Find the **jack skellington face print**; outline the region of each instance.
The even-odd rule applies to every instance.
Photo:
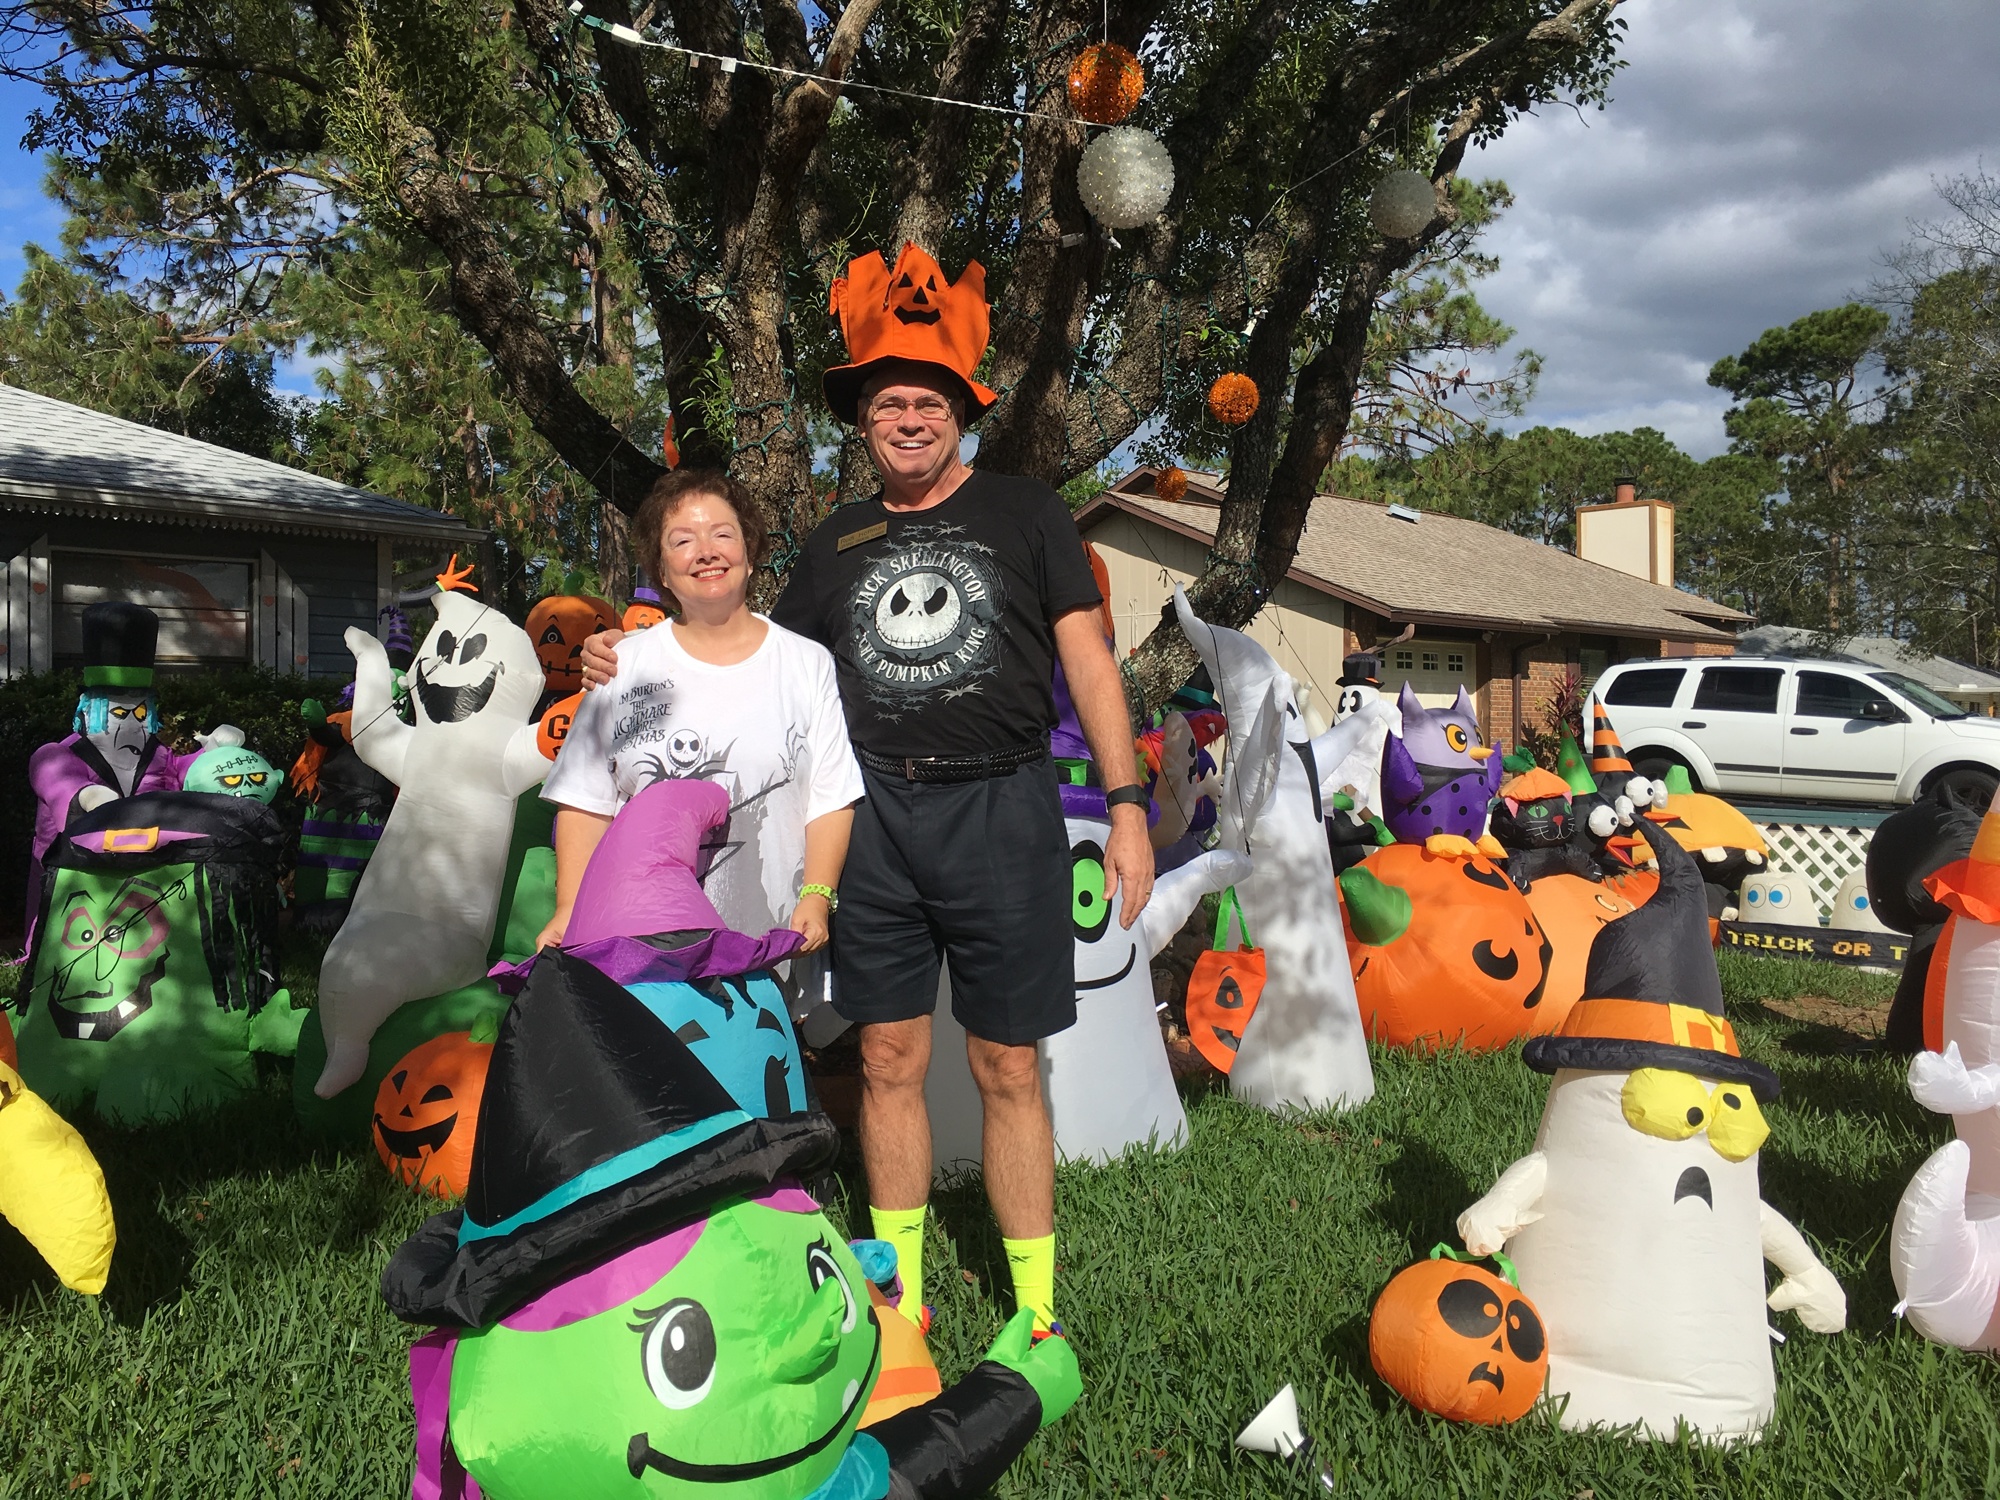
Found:
[[[883,710],[915,709],[926,699],[976,693],[998,669],[1001,619],[1006,593],[990,547],[972,540],[957,526],[939,525],[907,530],[903,546],[872,561],[854,583],[849,599],[856,663],[867,695]]]

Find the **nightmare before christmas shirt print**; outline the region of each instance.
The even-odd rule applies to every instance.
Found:
[[[991,547],[974,540],[959,525],[941,524],[906,528],[895,551],[871,559],[849,591],[854,662],[865,691],[881,717],[889,720],[938,696],[948,699],[982,691],[998,671],[1006,590]]]
[[[772,615],[775,621],[830,648],[838,665],[840,692],[853,742],[869,751],[891,757],[976,755],[1044,739],[1056,721],[1051,679],[1055,660],[1053,620],[1067,611],[1098,605],[1098,592],[1076,528],[1062,499],[1044,483],[974,470],[945,500],[918,511],[892,511],[878,498],[841,507],[809,536]]]

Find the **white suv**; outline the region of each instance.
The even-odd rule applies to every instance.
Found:
[[[1767,656],[1628,662],[1609,668],[1595,682],[1592,694],[1604,703],[1636,770],[1659,778],[1672,764],[1684,765],[1699,789],[1721,795],[1904,804],[1941,782],[1973,806],[1985,806],[2000,780],[2000,720],[1972,716],[1906,675],[1863,662]]]

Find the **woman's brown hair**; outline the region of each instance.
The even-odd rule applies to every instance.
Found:
[[[669,473],[655,483],[630,523],[633,543],[639,562],[655,585],[665,594],[661,564],[663,532],[669,520],[688,500],[701,496],[720,498],[735,512],[749,565],[753,570],[765,560],[769,541],[765,525],[746,486],[726,473],[716,469],[680,469]]]

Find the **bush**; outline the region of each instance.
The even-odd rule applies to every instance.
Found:
[[[160,738],[180,752],[197,748],[193,735],[226,721],[244,729],[247,742],[288,775],[275,806],[295,827],[299,815],[289,787],[289,769],[305,743],[305,725],[298,706],[310,696],[330,705],[344,685],[339,681],[244,670],[159,676]],[[0,785],[15,791],[0,799],[0,945],[17,949],[25,936],[26,880],[37,803],[27,783],[28,761],[37,747],[70,734],[82,675],[72,670],[19,677],[0,683]]]

